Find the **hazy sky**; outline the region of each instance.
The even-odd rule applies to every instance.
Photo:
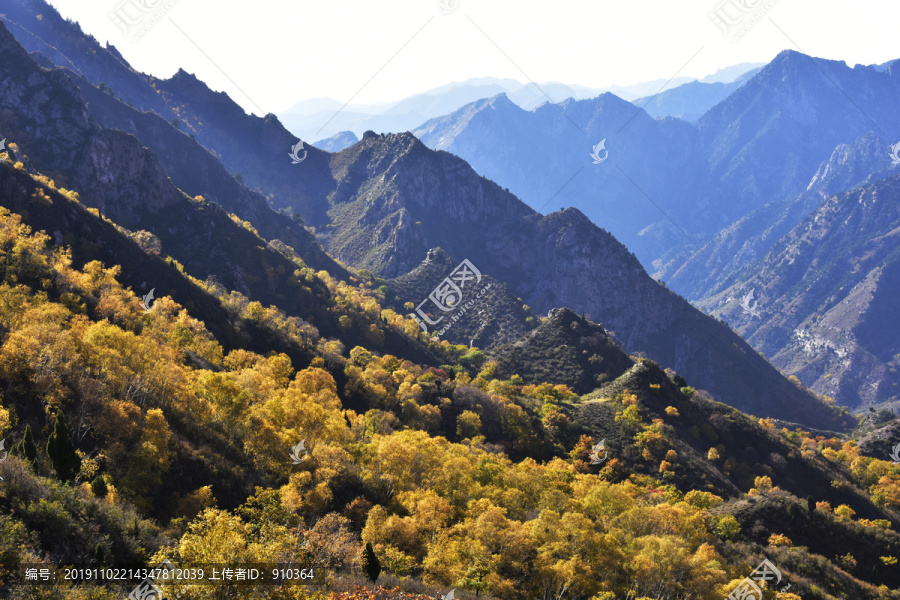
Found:
[[[219,0],[49,0],[64,16],[77,21],[101,42],[112,42],[136,69],[168,79],[179,67],[195,74],[215,90],[224,91],[251,113],[279,112],[299,100],[316,97],[364,103],[394,100],[454,81],[483,76],[508,77],[523,81],[552,81],[598,87],[670,78],[677,74],[701,77],[738,62],[766,62],[786,47],[852,64],[880,63],[900,57],[896,25],[900,20],[900,3],[893,0],[856,0],[852,2],[795,0],[444,0],[450,12],[442,12],[440,0],[258,0],[251,2]],[[116,13],[129,20],[143,20],[126,35],[109,15]],[[729,38],[709,15],[718,11],[720,18],[733,22]],[[137,29],[155,19],[154,25],[135,41]]]

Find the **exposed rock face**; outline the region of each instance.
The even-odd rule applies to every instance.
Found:
[[[674,260],[656,270],[654,277],[663,279],[674,289],[681,290],[692,301],[711,296],[732,285],[741,272],[765,257],[775,244],[834,194],[888,177],[895,173],[891,162],[888,144],[872,131],[849,143],[839,145],[819,167],[804,191],[792,198],[775,200],[745,216],[721,231],[706,245],[687,260],[682,257]]]
[[[0,80],[0,102],[4,108],[0,120],[0,128],[9,139],[14,141],[39,171],[53,175],[65,169],[66,181],[64,185],[72,189],[91,190],[91,205],[125,227],[135,227],[138,214],[157,213],[184,198],[171,184],[154,156],[133,137],[118,131],[102,130],[92,118],[77,87],[59,71],[49,71],[38,67],[5,28],[0,24],[0,52],[4,55],[3,76]]]
[[[757,415],[767,415],[840,429],[849,423],[806,392],[789,382],[737,335],[649,277],[636,258],[609,233],[595,226],[576,208],[541,217],[513,196],[473,172],[464,161],[446,153],[430,151],[410,134],[367,136],[358,144],[333,158],[332,165],[338,191],[330,195],[334,228],[320,239],[338,259],[388,277],[414,270],[436,244],[455,257],[467,257],[485,274],[508,284],[511,292],[540,314],[564,306],[604,324],[630,352],[641,352],[684,375],[692,385],[708,390],[720,400]],[[417,304],[422,298],[401,298]]]
[[[897,253],[900,224],[900,176],[895,176],[831,197],[779,241],[763,260],[740,273],[733,285],[707,300],[707,306],[737,324],[745,335],[787,373],[795,373],[805,383],[852,406],[900,402],[900,335],[900,314],[897,310],[897,299],[900,295],[900,258]],[[759,317],[743,313],[738,300],[752,288],[759,306]]]

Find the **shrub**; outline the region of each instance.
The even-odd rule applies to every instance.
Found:
[[[852,571],[857,566],[857,562],[855,558],[852,554],[848,553],[844,555],[836,558],[837,562],[847,571]]]
[[[11,448],[10,454],[21,457],[24,460],[33,468],[36,457],[37,448],[29,425],[26,425],[24,436],[22,440]]]
[[[767,476],[755,477],[754,486],[759,492],[764,492],[772,490],[773,484],[771,478]]]
[[[842,520],[851,520],[856,513],[852,508],[845,504],[841,504],[833,512]]]
[[[693,490],[685,494],[684,501],[695,507],[705,509],[713,508],[723,503],[725,501],[720,497],[707,491]]]
[[[104,498],[108,493],[108,488],[106,483],[104,479],[101,475],[97,475],[91,483],[90,485],[92,493],[99,498]]]
[[[735,540],[741,531],[741,526],[737,520],[733,515],[725,515],[715,520],[713,529],[718,536],[726,540]]]

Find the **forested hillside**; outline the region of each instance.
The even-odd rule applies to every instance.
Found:
[[[81,206],[76,195],[3,154],[0,175],[4,204],[0,224],[3,272],[0,287],[0,381],[3,385],[2,433],[11,454],[0,466],[0,527],[9,543],[1,557],[7,598],[112,598],[128,591],[125,585],[20,585],[25,566],[135,564],[290,563],[314,566],[317,586],[262,587],[273,599],[325,596],[362,585],[363,544],[370,544],[383,572],[379,582],[419,593],[455,587],[500,598],[532,596],[565,598],[720,597],[739,584],[765,556],[774,561],[799,598],[891,598],[898,581],[893,566],[900,551],[900,468],[883,459],[862,455],[852,440],[783,429],[708,400],[676,375],[607,347],[597,356],[633,366],[582,398],[564,384],[522,380],[476,349],[431,342],[443,365],[431,367],[379,351],[379,329],[372,329],[371,342],[348,349],[338,337],[323,338],[313,325],[181,273],[178,263],[141,246],[129,233]],[[363,279],[356,288],[306,270],[299,258],[296,276],[328,290],[328,306],[347,315],[374,310],[403,335],[423,337],[414,322],[380,310],[378,296]],[[122,273],[147,261],[181,282],[192,310],[161,293],[146,311],[141,297],[121,284]],[[83,234],[107,228],[124,266],[73,260],[73,249],[89,245]],[[57,209],[67,213],[71,247],[22,223]],[[213,598],[225,588],[183,585],[183,598]],[[215,336],[204,321],[226,315]],[[283,351],[260,351],[260,338]]]

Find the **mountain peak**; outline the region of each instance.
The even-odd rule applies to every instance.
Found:
[[[506,92],[502,92],[488,99],[492,106],[504,105],[511,106],[517,106],[508,96]]]
[[[171,90],[180,90],[183,92],[191,92],[202,97],[206,97],[210,102],[214,97],[218,103],[229,104],[233,104],[237,107],[224,91],[216,92],[212,89],[195,75],[179,68],[177,72],[170,78],[164,82],[164,88]]]
[[[428,250],[426,257],[422,264],[425,265],[435,265],[441,268],[445,268],[453,265],[455,259],[441,247],[436,247]]]
[[[546,215],[544,221],[548,223],[552,223],[561,228],[574,228],[580,231],[597,230],[609,239],[613,238],[606,230],[601,228],[595,224],[580,210],[574,207],[568,207]]]
[[[795,50],[788,49],[780,52],[771,62],[768,66],[763,68],[763,71],[774,69],[783,69],[793,73],[800,70],[807,70],[814,69],[818,71],[818,67],[825,65],[832,67],[845,68],[849,68],[845,61],[826,59],[811,56]]]
[[[561,323],[565,324],[575,319],[579,318],[577,314],[572,309],[565,307],[551,309],[548,313],[548,317],[547,321],[551,323]]]
[[[177,82],[200,83],[200,80],[193,74],[186,71],[182,68],[179,68],[177,72],[170,78],[170,81]]]
[[[511,343],[499,346],[491,351],[491,355],[498,363],[498,369],[506,376],[518,374],[528,383],[544,381],[554,383],[566,383],[577,393],[583,394],[595,389],[605,381],[614,380],[630,369],[634,363],[610,337],[602,325],[591,322],[568,308],[554,308],[549,311],[548,316],[537,328]],[[552,365],[538,357],[552,355],[554,359]]]

